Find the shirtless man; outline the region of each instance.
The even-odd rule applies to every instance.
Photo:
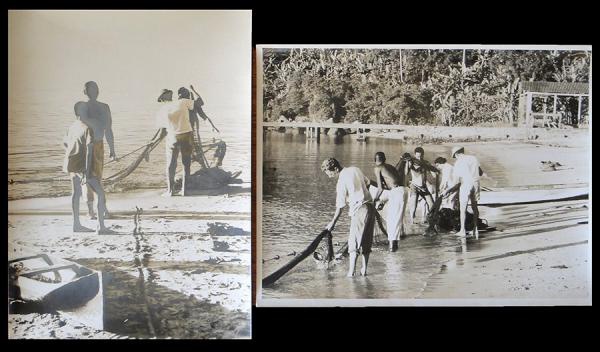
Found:
[[[480,178],[483,174],[479,161],[475,156],[464,154],[464,147],[454,147],[452,150],[452,157],[457,159],[454,168],[454,173],[456,180],[460,183],[459,194],[460,219],[461,229],[456,235],[460,237],[466,237],[466,231],[465,227],[467,206],[470,199],[473,212],[474,225],[473,226],[473,233],[476,239],[478,239],[478,235],[477,220],[479,216],[477,204],[480,196]]]
[[[113,160],[117,159],[114,146],[114,138],[112,128],[112,119],[110,109],[108,105],[97,100],[99,93],[98,85],[94,81],[90,81],[85,84],[84,94],[89,98],[87,105],[88,116],[80,120],[87,125],[92,131],[94,141],[92,155],[93,160],[91,172],[101,184],[103,175],[104,155],[104,143],[103,143],[105,136],[109,147],[109,157]],[[93,207],[94,199],[94,191],[89,183],[86,188],[86,195],[89,215],[92,220],[96,218]],[[106,205],[102,204],[105,211],[104,217],[110,217]]]
[[[349,206],[349,214],[351,218],[350,230],[348,240],[349,266],[348,277],[354,276],[357,257],[357,251],[362,256],[362,264],[361,275],[367,276],[367,266],[373,240],[373,233],[375,222],[375,210],[371,196],[368,190],[370,181],[362,172],[359,168],[351,166],[343,168],[337,160],[332,157],[323,161],[321,168],[326,175],[331,178],[338,178],[336,189],[336,210],[332,220],[325,229],[332,232],[347,202]]]
[[[430,210],[433,205],[433,198],[428,188],[427,173],[430,172],[438,173],[439,171],[427,162],[424,158],[424,151],[422,147],[418,147],[414,149],[415,156],[407,163],[410,174],[410,195],[409,199],[410,207],[410,213],[409,222],[413,222],[416,214],[416,210],[418,203],[419,197],[424,198]]]
[[[385,189],[390,190],[388,200],[386,206],[386,219],[389,247],[390,252],[394,251],[400,238],[404,236],[403,219],[404,217],[407,194],[405,187],[405,177],[392,165],[385,163],[386,159],[384,152],[377,152],[375,155],[375,166],[374,171],[377,182],[377,192],[374,198],[375,204],[380,198]]]

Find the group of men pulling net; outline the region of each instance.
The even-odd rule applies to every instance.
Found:
[[[211,142],[203,142],[200,136],[199,125],[199,117],[209,122],[214,132],[221,133],[202,109],[203,102],[200,96],[190,84],[191,92],[191,99],[195,101],[194,110],[189,110],[190,123],[193,129],[192,158],[201,168],[190,176],[186,187],[194,189],[215,189],[231,183],[238,183],[242,182],[237,178],[242,172],[227,172],[221,169],[227,148],[225,143],[222,139],[213,137]],[[117,170],[110,175],[103,177],[102,182],[105,186],[113,185],[123,180],[134,172],[143,161],[149,162],[150,153],[164,140],[168,132],[163,128],[159,128],[149,142],[115,160],[111,160],[104,163],[104,167],[109,167]],[[68,182],[70,178],[62,177],[50,177],[37,179],[9,180],[9,184],[49,182]],[[181,182],[177,179],[176,186],[181,187]]]
[[[338,243],[339,248],[334,250],[332,232],[326,229],[321,232],[303,251],[298,254],[289,262],[262,280],[263,287],[269,287],[303,260],[312,255],[313,259],[319,264],[326,267],[335,260],[343,260],[348,254],[348,242]],[[444,232],[459,231],[461,226],[460,213],[457,202],[442,202],[449,197],[458,198],[458,191],[460,187],[460,182],[445,191],[443,195],[438,195],[437,189],[439,180],[436,175],[435,187],[436,199],[430,206],[426,201],[423,208],[426,212],[425,221],[427,225],[423,235],[429,236]],[[389,237],[387,231],[386,221],[379,212],[385,208],[385,203],[379,203],[375,216],[376,225],[374,229],[373,244],[387,242]],[[474,227],[475,221],[477,221],[477,228],[481,230],[490,229],[486,221],[467,212],[466,229],[470,232]],[[397,163],[395,168],[402,171],[407,161],[425,166],[422,161],[406,155]],[[377,182],[370,180],[371,186],[376,186]],[[453,204],[449,208],[447,204]]]

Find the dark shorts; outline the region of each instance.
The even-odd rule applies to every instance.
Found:
[[[170,169],[176,167],[176,163],[180,152],[182,157],[182,161],[183,165],[191,163],[191,157],[193,149],[193,136],[191,131],[186,133],[178,134],[172,137],[167,136],[166,144],[166,148],[167,164]]]

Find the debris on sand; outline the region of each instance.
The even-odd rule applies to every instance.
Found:
[[[565,265],[557,265],[555,266],[551,266],[551,268],[563,269],[567,269],[569,267]]]
[[[228,243],[220,241],[213,241],[213,250],[217,252],[221,252],[230,251],[230,248]]]
[[[224,260],[222,258],[218,257],[215,258],[211,257],[203,262],[210,264],[219,264],[223,262]]]
[[[9,338],[42,339],[54,338],[63,339],[76,338],[101,339],[126,338],[126,336],[122,336],[102,330],[98,330],[83,324],[70,318],[62,314],[44,314],[33,313],[29,314],[13,314],[9,315]]]
[[[553,171],[565,170],[566,168],[560,162],[546,161],[542,161],[540,162],[542,165],[542,171],[546,172]]]
[[[217,222],[215,223],[208,223],[208,233],[214,236],[250,236],[250,232],[237,227],[232,226],[226,223]]]

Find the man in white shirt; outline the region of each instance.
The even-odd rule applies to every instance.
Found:
[[[191,175],[191,157],[193,149],[193,139],[192,128],[190,120],[190,111],[194,110],[194,102],[190,97],[190,91],[181,86],[178,91],[179,100],[175,101],[170,101],[168,91],[164,91],[159,100],[165,104],[159,111],[157,115],[157,121],[160,127],[165,128],[167,133],[166,139],[167,181],[167,192],[163,195],[171,197],[174,193],[174,182],[178,156],[180,152],[184,171],[181,195],[186,196],[186,179]]]
[[[440,171],[439,183],[438,187],[439,193],[439,197],[442,197],[441,205],[440,208],[454,209],[458,194],[458,191],[454,191],[450,192],[457,182],[454,176],[454,172],[453,171],[454,167],[448,163],[446,159],[442,157],[437,157],[434,162],[435,167]]]
[[[474,236],[478,239],[477,219],[479,215],[477,205],[480,195],[480,178],[483,173],[480,167],[480,163],[475,156],[464,154],[464,147],[454,147],[452,150],[452,156],[457,159],[453,169],[456,180],[460,183],[459,194],[459,199],[461,230],[456,234],[461,237],[466,237],[466,231],[465,227],[467,206],[470,198],[473,214],[474,223],[473,232]]]
[[[348,277],[354,276],[357,256],[357,251],[361,255],[363,264],[361,270],[361,275],[366,276],[367,272],[367,266],[373,240],[373,233],[375,221],[375,210],[371,196],[368,190],[370,181],[362,172],[359,168],[351,166],[343,168],[337,160],[333,158],[329,158],[322,163],[321,168],[330,178],[338,177],[336,189],[336,210],[332,220],[326,227],[327,231],[332,231],[341,214],[341,211],[345,206],[347,202],[349,206],[349,214],[351,218],[350,231],[348,239],[348,250],[350,258],[349,266]]]

